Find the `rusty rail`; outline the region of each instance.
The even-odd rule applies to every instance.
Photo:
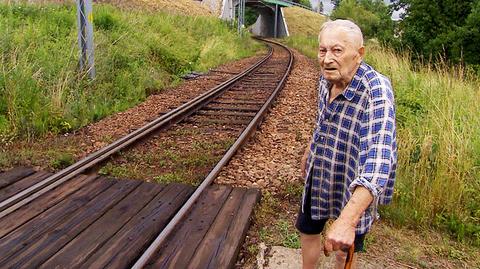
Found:
[[[269,108],[273,103],[279,92],[283,86],[293,64],[293,53],[285,46],[279,43],[271,41],[267,41],[279,45],[288,51],[290,56],[288,64],[285,73],[283,77],[267,101],[232,146],[207,176],[192,195],[162,231],[134,265],[133,264],[132,269],[138,269],[143,268],[152,256],[182,219],[202,193],[213,181],[239,148],[240,148],[255,131],[257,127],[261,122]]]

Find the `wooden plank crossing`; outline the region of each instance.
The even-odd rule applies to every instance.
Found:
[[[0,219],[0,268],[129,268],[133,265],[194,191],[192,186],[177,183],[165,185],[129,180],[107,179],[97,175],[80,175],[64,183]],[[151,268],[231,268],[234,264],[249,225],[249,219],[260,194],[258,190],[212,185],[204,192],[186,217],[154,255],[147,266]],[[36,171],[31,168],[20,167],[0,173],[0,202],[49,176],[46,172]]]
[[[35,173],[34,169],[30,167],[18,167],[11,170],[4,172],[3,171],[0,175],[0,188],[3,188],[12,184],[20,180],[25,177]],[[0,196],[0,200],[1,199],[4,200],[8,198],[3,199]]]
[[[247,232],[251,210],[259,198],[259,192],[255,189],[249,190],[216,185],[210,188],[205,192],[193,208],[191,213],[181,226],[177,228],[148,264],[146,268],[232,268],[236,260],[231,258],[237,256],[240,247]]]

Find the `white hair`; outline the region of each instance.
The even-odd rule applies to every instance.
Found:
[[[324,31],[336,29],[341,29],[345,31],[349,36],[351,39],[352,44],[354,44],[358,46],[358,48],[363,47],[363,35],[361,30],[360,27],[353,22],[349,20],[336,19],[338,20],[329,21],[325,22],[321,27],[318,37],[318,41],[320,42],[321,36]]]

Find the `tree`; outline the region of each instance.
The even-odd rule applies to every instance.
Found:
[[[341,1],[342,0],[331,0],[331,2],[334,7],[335,10],[339,5]]]
[[[465,63],[473,65],[476,65],[477,71],[480,71],[480,7],[480,1],[476,1],[472,6],[472,9],[465,22],[465,25],[457,31],[457,37],[454,36],[452,41],[454,46],[452,53],[455,55],[461,55]]]
[[[383,42],[391,42],[393,38],[394,28],[394,23],[391,19],[391,10],[381,0],[344,0],[340,2],[338,7],[332,12],[331,17],[335,19],[349,19],[355,22],[361,28],[363,33],[366,38],[376,38]]]
[[[245,9],[245,23],[244,23],[246,27],[250,26],[250,25],[254,24],[259,16],[259,12],[257,9],[247,6]]]
[[[480,16],[480,2],[477,0],[466,0],[462,1],[448,0],[439,1],[431,0],[397,0],[395,4],[397,8],[403,7],[405,11],[403,18],[400,24],[401,41],[403,45],[414,51],[416,55],[432,58],[445,57],[453,63],[457,63],[461,61],[472,64],[480,64],[480,56],[478,46],[480,42],[480,37],[478,32]]]

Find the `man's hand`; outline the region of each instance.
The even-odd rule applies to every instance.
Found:
[[[372,202],[374,197],[369,190],[364,187],[358,186],[354,191],[350,199],[342,211],[340,215],[327,232],[324,247],[324,252],[327,257],[330,252],[340,250],[347,250],[354,242],[356,226],[362,214]]]
[[[329,230],[327,231],[324,246],[324,252],[325,256],[329,256],[330,252],[339,250],[346,251],[354,243],[355,235],[355,224],[350,221],[339,218],[339,219],[335,220]]]
[[[310,152],[310,148],[308,147],[307,147],[303,155],[301,160],[301,164],[302,178],[304,179],[306,176],[306,168],[308,157]]]

